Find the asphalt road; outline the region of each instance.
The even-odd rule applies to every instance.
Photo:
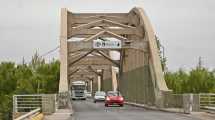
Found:
[[[73,101],[73,106],[74,112],[73,119],[76,120],[199,120],[186,115],[174,113],[168,113],[164,112],[147,110],[143,108],[136,107],[130,106],[125,105],[124,107],[104,107],[104,103],[93,103],[93,101],[92,100],[89,100],[85,101]]]

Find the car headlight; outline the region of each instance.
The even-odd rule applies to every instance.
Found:
[[[111,99],[108,97],[106,97],[106,100],[109,101]]]
[[[121,97],[118,99],[121,101],[125,100]]]

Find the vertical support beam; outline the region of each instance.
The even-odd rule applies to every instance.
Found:
[[[115,69],[112,65],[112,89],[113,91],[117,91],[118,85],[117,78],[116,73],[117,75],[116,67]]]
[[[104,91],[104,69],[100,69],[102,70],[97,70],[97,72],[101,73],[97,76],[98,80],[98,91]]]
[[[99,88],[98,83],[98,77],[95,77],[92,81],[92,96],[94,96],[96,91],[98,91],[98,86]]]
[[[92,95],[93,92],[93,80],[91,80],[90,83],[90,91]]]
[[[13,116],[12,116],[14,120],[16,117],[16,115],[18,111],[17,110],[17,96],[13,95]]]
[[[98,91],[101,91],[101,76],[98,76],[98,82],[97,80],[98,86]]]
[[[89,91],[89,80],[85,81],[86,85],[86,90]]]
[[[67,60],[68,56],[67,39],[67,19],[68,13],[66,8],[62,8],[61,11],[61,25],[60,46],[60,63],[61,61],[60,70],[60,76],[59,89],[59,93],[62,92],[67,92],[68,90],[68,58]]]
[[[193,110],[193,94],[183,94],[183,101],[184,113],[190,114]]]
[[[100,81],[101,87],[101,91],[104,91],[104,76],[103,78],[104,74],[104,69],[102,69],[101,72],[101,77],[100,75],[101,80]]]

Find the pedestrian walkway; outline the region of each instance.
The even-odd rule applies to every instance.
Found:
[[[45,120],[66,120],[70,119],[73,113],[73,111],[72,110],[67,108],[68,109],[59,109],[54,113],[50,115],[46,115],[44,119]]]
[[[215,115],[210,113],[202,112],[193,112],[190,116],[194,117],[192,118],[197,118],[201,120],[215,120]]]

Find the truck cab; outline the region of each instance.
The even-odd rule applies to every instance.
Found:
[[[71,92],[72,100],[80,99],[85,100],[86,100],[87,96],[86,94],[87,92],[86,87],[86,83],[83,81],[74,81],[73,83],[72,81]]]

